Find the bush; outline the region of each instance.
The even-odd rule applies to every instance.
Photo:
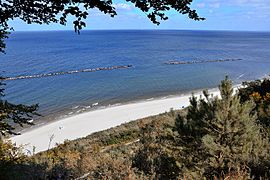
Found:
[[[253,99],[256,105],[254,109],[253,108],[253,112],[257,112],[258,118],[258,122],[262,125],[270,132],[270,79],[266,79],[262,80],[258,80],[250,82],[244,82],[243,85],[244,87],[239,89],[239,95],[241,99],[242,103],[250,100]]]

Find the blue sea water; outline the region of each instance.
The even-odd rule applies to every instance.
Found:
[[[104,71],[57,76],[35,79],[29,79],[10,81],[6,82],[5,98],[15,103],[21,103],[28,104],[39,103],[40,108],[39,112],[45,116],[65,111],[72,111],[78,106],[85,107],[97,102],[100,106],[156,97],[178,94],[199,89],[216,87],[226,74],[236,83],[259,78],[270,74],[270,33],[264,32],[236,32],[214,31],[201,31],[145,30],[141,31],[137,30],[118,31],[82,31],[81,35],[77,35],[72,31],[26,32],[14,32],[7,41],[6,54],[0,54],[0,69],[3,76],[12,76],[38,74],[81,69],[133,64],[133,68]],[[243,61],[211,63],[176,65],[167,65],[163,63],[170,60],[184,61],[226,59],[228,58],[241,58]]]

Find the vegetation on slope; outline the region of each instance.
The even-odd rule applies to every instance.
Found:
[[[27,157],[22,155],[19,148],[15,148],[9,143],[0,143],[0,150],[1,160],[0,169],[1,179],[121,179],[237,179],[268,179],[270,175],[270,149],[268,125],[264,122],[270,118],[266,107],[267,93],[259,95],[264,99],[258,102],[254,92],[262,93],[270,86],[263,85],[270,80],[255,83],[246,83],[237,95],[233,95],[232,83],[226,78],[220,85],[221,98],[211,98],[206,90],[203,98],[197,99],[193,96],[190,100],[191,104],[187,109],[180,111],[172,111],[132,122],[73,141],[68,141],[53,149]],[[267,112],[261,116],[260,112],[260,103],[264,104]],[[258,86],[262,91],[254,90]]]

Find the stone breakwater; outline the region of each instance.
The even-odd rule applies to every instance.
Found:
[[[28,75],[20,76],[10,77],[2,78],[2,80],[18,80],[23,79],[40,78],[54,76],[56,76],[70,74],[80,73],[89,72],[103,71],[107,70],[124,69],[130,68],[133,66],[131,65],[122,65],[124,66],[119,66],[103,67],[88,69],[75,70],[59,72],[49,73],[42,74]]]
[[[110,70],[121,69],[125,69],[133,67],[132,65],[122,65],[124,66],[119,66],[103,67],[88,69],[75,70],[59,72],[49,73],[42,74],[26,75],[11,77],[0,78],[2,79],[0,80],[18,80],[23,79],[40,78],[54,76],[64,75],[69,74],[81,73],[86,72],[92,72]],[[173,61],[175,60],[165,62],[164,64],[171,65],[179,65],[190,64],[209,63],[220,62],[239,61],[243,59],[215,59],[217,60],[193,61]]]
[[[222,62],[237,61],[243,60],[241,59],[215,59],[217,60],[213,60],[197,61],[171,61],[165,62],[165,64],[170,65],[177,65],[190,64],[194,64],[205,63],[209,63]]]

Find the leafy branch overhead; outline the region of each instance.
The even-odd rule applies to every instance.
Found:
[[[82,28],[86,26],[84,19],[86,19],[89,14],[89,10],[95,8],[104,13],[104,14],[108,14],[113,18],[117,13],[112,0],[42,0],[0,0],[0,52],[4,52],[5,45],[4,39],[8,37],[8,31],[12,30],[8,23],[16,18],[20,19],[29,24],[35,23],[38,24],[43,24],[58,23],[66,26],[68,16],[75,17],[75,19],[73,22],[75,32],[79,33]],[[172,9],[176,11],[180,14],[186,14],[190,18],[194,20],[205,20],[199,16],[196,11],[191,9],[190,6],[193,0],[126,0],[126,1],[134,4],[134,6],[138,8],[147,15],[148,18],[155,24],[159,25],[161,20],[167,20],[166,12]]]

